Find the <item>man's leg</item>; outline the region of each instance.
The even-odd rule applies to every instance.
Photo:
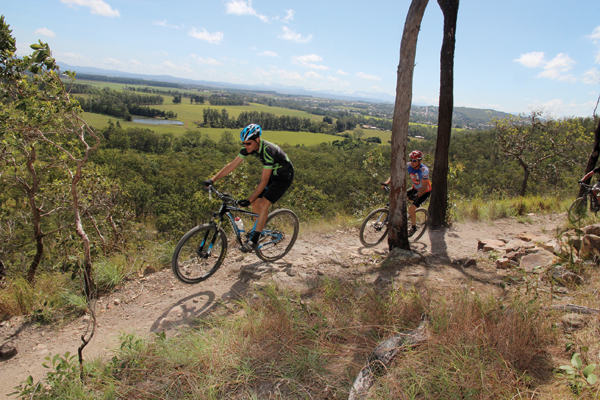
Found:
[[[268,200],[263,197],[259,198],[252,203],[252,209],[254,213],[258,214],[253,230],[252,234],[248,242],[244,244],[241,248],[242,252],[252,252],[256,247],[258,243],[267,219],[268,215],[269,208],[272,203]]]
[[[411,203],[408,209],[412,226],[415,226],[416,224],[416,215],[415,210],[418,208],[413,204]]]

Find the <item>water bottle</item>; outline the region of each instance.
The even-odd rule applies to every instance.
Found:
[[[240,233],[244,233],[245,229],[244,230],[244,225],[242,219],[238,216],[237,215],[234,219],[234,221],[237,227],[240,232]]]

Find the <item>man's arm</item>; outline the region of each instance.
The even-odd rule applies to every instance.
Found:
[[[226,176],[233,171],[240,165],[243,160],[244,159],[239,156],[237,156],[233,161],[229,163],[225,166],[216,174],[210,179],[214,182],[215,182],[219,179]]]
[[[268,169],[266,168],[262,170],[261,179],[260,183],[259,184],[248,199],[251,203],[255,201],[265,188],[267,185],[270,177],[272,173],[272,169]]]
[[[426,180],[422,180],[421,183],[421,187],[418,191],[418,197],[420,197],[427,193],[427,189],[429,186],[429,181],[428,179]],[[424,183],[427,182],[427,185]]]

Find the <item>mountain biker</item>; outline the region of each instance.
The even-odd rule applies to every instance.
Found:
[[[252,209],[258,216],[252,229],[249,233],[249,240],[239,249],[243,252],[253,252],[257,246],[268,215],[269,206],[279,200],[292,184],[294,175],[294,168],[288,157],[277,145],[261,139],[262,130],[259,124],[250,124],[239,133],[243,146],[236,158],[225,166],[214,176],[204,182],[206,186],[210,186],[219,179],[234,171],[248,155],[253,155],[259,159],[263,165],[260,183],[247,200],[238,201],[239,206],[246,207],[252,205]]]
[[[429,171],[428,167],[421,163],[424,154],[418,150],[414,150],[409,155],[410,160],[407,164],[407,169],[412,182],[412,188],[407,191],[407,197],[412,203],[408,209],[412,225],[409,231],[409,237],[413,235],[417,231],[415,210],[429,198],[432,188],[429,178]],[[382,188],[389,185],[391,178],[382,183]]]
[[[594,173],[600,173],[600,166],[595,168],[586,174],[578,183],[582,183],[586,181],[594,175]],[[593,185],[592,192],[596,198],[597,200],[598,194],[600,191],[600,177],[597,183]]]

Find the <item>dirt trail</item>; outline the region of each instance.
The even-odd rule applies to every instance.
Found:
[[[530,216],[531,223],[522,224],[513,219],[498,220],[493,223],[472,223],[456,224],[452,229],[443,231],[429,231],[413,248],[426,258],[410,269],[381,271],[379,264],[387,253],[387,241],[369,250],[361,246],[356,229],[319,234],[302,234],[291,252],[283,260],[268,264],[262,262],[254,255],[244,255],[235,249],[229,251],[226,261],[219,271],[207,281],[196,285],[185,285],[176,280],[170,270],[163,270],[140,279],[131,281],[113,293],[98,300],[96,309],[98,326],[92,341],[84,350],[84,358],[89,359],[110,355],[112,349],[119,345],[119,335],[133,333],[144,336],[156,332],[174,333],[176,327],[183,325],[217,307],[220,299],[226,302],[256,285],[261,285],[271,280],[286,286],[302,288],[309,279],[319,275],[357,277],[370,281],[393,278],[409,284],[420,282],[442,289],[470,285],[469,289],[485,292],[492,289],[503,273],[492,268],[475,267],[466,269],[454,261],[477,256],[478,239],[510,238],[522,232],[550,236],[566,217],[562,215]],[[69,352],[76,355],[81,342],[80,337],[87,325],[85,316],[60,328],[34,325],[15,318],[0,325],[0,345],[12,339],[18,348],[18,355],[0,362],[0,400],[11,398],[5,396],[31,374],[36,382],[48,371],[41,365],[46,356]]]

